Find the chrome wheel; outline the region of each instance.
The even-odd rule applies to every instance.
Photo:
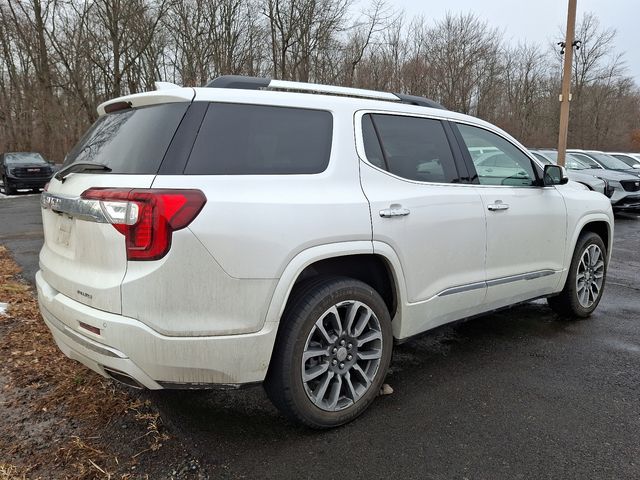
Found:
[[[379,320],[369,306],[359,301],[345,301],[337,304],[327,310],[316,322],[307,337],[302,356],[302,380],[306,394],[317,407],[325,411],[340,411],[354,404],[369,390],[378,371],[382,357],[383,339]]]
[[[605,265],[603,252],[599,246],[591,243],[584,251],[578,264],[576,278],[576,289],[578,301],[582,307],[587,308],[591,307],[597,300],[602,289],[604,278]]]

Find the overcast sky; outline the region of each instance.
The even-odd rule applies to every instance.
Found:
[[[520,41],[534,42],[546,46],[551,38],[559,42],[559,27],[565,28],[568,4],[568,0],[450,0],[443,1],[424,0],[387,0],[397,8],[404,9],[408,17],[422,14],[428,19],[442,18],[448,10],[453,13],[473,12],[504,32],[506,41],[516,43]],[[593,12],[599,19],[602,27],[610,27],[616,30],[615,48],[616,52],[624,52],[624,58],[628,67],[628,73],[636,79],[636,83],[640,85],[640,0],[577,0],[578,10],[577,15],[578,21],[584,12]]]

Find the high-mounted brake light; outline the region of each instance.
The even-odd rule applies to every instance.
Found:
[[[171,248],[172,233],[188,226],[201,211],[206,202],[206,197],[202,191],[193,189],[186,190],[168,189],[133,189],[111,188],[90,188],[81,194],[82,199],[98,200],[105,217],[125,238],[128,260],[156,260],[165,256]]]

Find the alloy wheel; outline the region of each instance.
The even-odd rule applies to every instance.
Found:
[[[581,306],[585,308],[591,307],[597,300],[600,294],[604,280],[604,273],[605,265],[603,252],[598,245],[590,244],[584,251],[578,264],[576,279],[576,289],[578,300]]]
[[[326,411],[340,411],[353,405],[369,390],[378,371],[382,357],[383,343],[380,322],[370,307],[359,301],[343,301],[329,308],[315,323],[306,340],[302,358],[302,379],[307,396],[319,408]]]

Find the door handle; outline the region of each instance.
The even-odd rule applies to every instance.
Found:
[[[384,218],[397,217],[406,216],[410,214],[410,210],[405,208],[398,204],[392,204],[389,208],[380,210],[379,215]]]
[[[492,211],[496,211],[505,210],[509,209],[509,204],[504,203],[500,200],[496,200],[495,203],[487,205],[488,210]]]

